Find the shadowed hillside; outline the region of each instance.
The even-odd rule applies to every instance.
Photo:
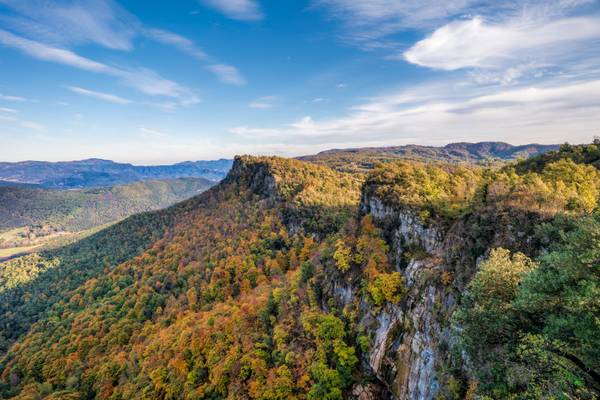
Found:
[[[0,187],[0,248],[31,246],[52,238],[85,230],[116,221],[133,214],[162,208],[193,196],[211,187],[215,183],[202,178],[181,178],[166,180],[152,180],[105,188],[73,190],[58,190],[21,187]]]

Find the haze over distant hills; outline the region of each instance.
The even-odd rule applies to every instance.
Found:
[[[221,159],[209,161],[188,161],[170,165],[140,166],[100,159],[87,159],[79,161],[49,162],[42,161],[0,162],[0,186],[34,186],[48,188],[65,188],[105,187],[151,179],[165,179],[194,177],[207,179],[215,182],[223,179],[231,167],[232,159]],[[416,145],[339,149],[328,150],[312,155],[298,157],[299,159],[341,168],[345,170],[354,169],[359,170],[370,169],[375,161],[388,161],[398,159],[405,159],[425,161],[460,162],[480,162],[494,160],[514,160],[531,156],[558,149],[559,145],[549,145],[531,144],[515,146],[504,142],[482,142],[478,143],[452,143],[442,147]]]
[[[468,143],[462,142],[460,143],[452,143],[442,147],[413,145],[340,149],[327,150],[314,155],[300,157],[300,159],[326,165],[343,170],[358,170],[371,169],[375,161],[390,161],[398,159],[407,159],[421,161],[470,162],[474,163],[497,160],[506,161],[519,159],[537,155],[553,150],[558,150],[560,145],[552,145],[530,144],[516,146],[503,142],[490,142]]]
[[[109,160],[97,159],[85,159],[87,160],[60,162],[27,161],[12,163],[0,163],[0,181],[2,186],[31,184],[47,188],[77,188],[110,186],[151,179],[196,178],[202,178],[217,182],[224,177],[231,167],[232,160],[222,159],[210,161],[191,161],[183,162],[172,165],[144,166],[138,166],[126,163],[117,163]]]

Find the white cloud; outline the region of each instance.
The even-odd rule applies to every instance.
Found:
[[[518,144],[534,141],[550,143],[589,141],[598,131],[600,124],[600,80],[570,82],[560,81],[538,86],[524,86],[508,89],[501,87],[485,88],[452,81],[441,83],[433,94],[429,85],[379,97],[370,102],[353,107],[346,116],[316,121],[310,115],[280,127],[259,127],[239,126],[232,129],[232,133],[249,140],[275,141],[279,143],[325,145],[332,147],[348,147],[347,142],[359,145],[370,145],[377,143],[388,145],[414,143],[439,145],[455,141],[504,140]]]
[[[0,114],[0,121],[5,121],[11,124],[15,125],[32,130],[39,131],[44,131],[45,127],[42,124],[32,121],[20,119],[12,115],[6,115]]]
[[[38,131],[44,131],[45,129],[45,127],[41,124],[36,122],[30,121],[20,120],[19,123],[21,126],[26,128]]]
[[[254,21],[262,19],[263,16],[259,6],[254,0],[201,0],[201,2],[207,6],[217,10],[227,16],[228,18],[245,21]]]
[[[453,22],[438,29],[426,38],[418,42],[403,54],[404,58],[411,63],[426,67],[445,70],[453,70],[465,68],[500,68],[533,58],[542,62],[554,63],[577,51],[575,46],[581,46],[587,42],[600,39],[600,17],[565,18],[560,20],[542,23],[526,20],[513,20],[499,24],[487,22],[482,17],[476,17],[469,20]]]
[[[319,9],[324,9],[333,20],[341,21],[343,30],[340,36],[345,42],[361,47],[366,50],[381,49],[389,53],[400,54],[406,50],[408,43],[397,33],[409,31],[417,33],[426,32],[448,25],[454,28],[462,28],[468,31],[469,26],[464,24],[464,18],[473,21],[475,16],[481,16],[486,22],[486,26],[503,25],[515,20],[529,21],[534,25],[576,15],[582,15],[598,1],[596,0],[417,0],[313,0],[313,4]]]
[[[8,101],[17,102],[25,102],[28,100],[25,98],[20,96],[8,95],[0,94],[0,99]]]
[[[436,26],[452,17],[460,15],[470,9],[483,7],[487,0],[405,0],[401,1],[393,0],[314,0],[313,4],[319,8],[326,10],[333,19],[342,21],[344,28],[342,39],[365,49],[386,48],[396,48],[399,44],[387,37],[395,33],[412,29],[423,29]]]
[[[118,78],[126,85],[134,88],[145,94],[156,96],[163,96],[175,98],[182,104],[187,105],[199,103],[199,98],[191,91],[175,82],[162,77],[152,70],[146,69],[136,69],[130,70],[114,67],[79,55],[69,50],[52,47],[42,43],[30,40],[0,29],[0,44],[17,49],[34,58],[65,65],[92,72],[104,74]]]
[[[185,87],[176,82],[164,78],[154,71],[149,69],[142,68],[131,70],[118,70],[115,76],[121,78],[124,84],[137,89],[143,93],[154,96],[162,96],[174,98],[181,105],[191,105],[199,103],[200,99],[192,90]]]
[[[79,56],[69,49],[73,46],[91,43],[114,50],[129,51],[134,49],[134,39],[141,36],[172,47],[199,61],[221,68],[215,73],[219,79],[234,84],[242,84],[244,80],[234,67],[222,64],[210,57],[190,39],[169,31],[144,26],[136,17],[112,0],[82,0],[77,2],[61,0],[0,0],[0,5],[4,5],[12,9],[16,15],[10,17],[0,15],[0,23],[9,30],[0,30],[0,41],[9,46],[16,47],[37,58],[58,62],[98,72],[105,71],[105,65]],[[251,7],[244,8],[243,1],[238,4],[218,1],[219,5],[233,12],[237,9],[240,14],[250,13]],[[15,35],[9,31],[18,32],[21,36]]]
[[[89,43],[94,43],[113,50],[130,50],[134,47],[132,41],[136,34],[136,28],[139,23],[136,18],[112,0],[101,0],[57,1],[49,2],[45,0],[0,0],[0,4],[8,6],[20,16],[3,17],[4,24],[14,29],[25,33],[30,37],[59,47]]]
[[[233,85],[243,85],[247,82],[245,80],[237,68],[230,65],[222,64],[213,64],[206,67],[209,71],[216,75],[221,82]]]
[[[269,109],[274,107],[275,103],[278,99],[278,97],[276,96],[263,96],[249,103],[248,105],[250,108],[259,109]]]
[[[0,107],[0,112],[9,113],[13,114],[19,112],[15,109],[3,107]]]
[[[194,44],[194,42],[187,38],[177,34],[159,29],[144,29],[143,31],[145,35],[160,43],[171,45],[183,52],[198,60],[204,60],[208,58],[208,55],[201,49]]]
[[[67,88],[73,92],[79,94],[90,97],[117,104],[129,104],[132,102],[129,100],[112,94],[94,91],[87,89],[75,86],[71,86]]]
[[[143,126],[139,128],[139,135],[141,138],[148,139],[158,139],[163,138],[168,136],[167,134],[156,130],[147,128]]]
[[[390,0],[316,0],[315,3],[319,6],[327,8],[335,18],[341,19],[353,25],[364,25],[392,23],[399,28],[412,28],[427,27],[444,19],[458,14],[471,6],[485,2],[474,0],[455,0],[450,2],[445,0],[406,0],[402,1]]]
[[[106,65],[78,55],[71,51],[53,47],[15,35],[7,31],[0,29],[0,43],[6,46],[18,49],[30,56],[41,60],[53,62],[71,66],[77,68],[94,72],[113,73],[115,69]]]

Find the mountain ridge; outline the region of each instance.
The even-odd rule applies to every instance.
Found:
[[[0,162],[0,181],[3,181],[3,185],[18,184],[35,184],[45,188],[77,188],[111,186],[149,179],[189,178],[203,178],[213,181],[217,181],[223,178],[231,166],[232,161],[227,159],[221,159],[209,161],[187,161],[170,165],[159,165],[143,166],[117,162],[96,158],[90,159],[60,162],[32,161],[23,161],[14,163]]]
[[[376,147],[370,147],[326,150],[313,155],[297,157],[302,160],[323,164],[343,171],[364,172],[373,168],[374,164],[378,162],[386,162],[403,159],[428,162],[476,163],[514,161],[521,158],[526,158],[559,149],[560,145],[546,145],[538,144],[514,145],[504,142],[479,142],[475,143],[461,142],[455,142],[440,147],[435,146],[411,145]]]
[[[208,161],[184,161],[169,165],[136,165],[129,163],[121,163],[99,158],[91,158],[82,160],[52,162],[28,160],[12,163],[0,162],[0,186],[18,185],[37,185],[48,188],[76,188],[109,186],[147,179],[177,178],[186,177],[202,177],[210,180],[217,181],[225,177],[233,162],[229,159],[220,159]],[[445,162],[483,162],[499,160],[505,161],[528,157],[550,151],[558,150],[558,145],[529,144],[516,146],[503,142],[480,142],[476,143],[458,142],[439,147],[431,146],[413,145],[340,149],[330,149],[311,155],[298,156],[297,159],[328,165],[345,171],[364,171],[372,168],[375,162],[402,159]]]
[[[561,149],[561,154],[520,170],[511,164],[498,169],[472,165],[427,164],[403,160],[379,165],[367,176],[340,172],[326,166],[275,157],[237,157],[227,178],[210,190],[167,209],[134,216],[67,249],[11,260],[0,267],[0,343],[5,354],[0,360],[0,397],[22,399],[42,397],[119,399],[136,398],[175,399],[179,398],[326,399],[411,399],[506,398],[559,392],[590,398],[597,393],[585,368],[598,369],[592,314],[583,302],[576,323],[591,321],[590,335],[557,337],[542,324],[556,316],[552,308],[543,310],[550,318],[527,320],[529,310],[501,304],[493,320],[469,317],[520,296],[520,308],[541,293],[514,293],[522,286],[531,290],[548,279],[518,281],[544,250],[547,236],[556,237],[556,247],[582,215],[590,227],[597,226],[591,213],[597,204],[600,174],[592,165],[572,161],[579,153],[592,163],[600,153],[594,144],[585,149]],[[566,341],[571,356],[585,369],[539,344],[540,340]],[[486,297],[460,302],[473,281],[493,286],[482,293]],[[597,277],[583,269],[573,276],[590,280],[587,286],[575,281],[574,288],[589,288]],[[583,261],[593,267],[600,254],[597,243],[590,248]],[[519,358],[524,348],[539,355],[530,362]],[[539,260],[544,274],[544,265],[564,258],[554,256]],[[545,357],[555,368],[538,367],[537,359]],[[595,237],[584,231],[577,234],[586,239]],[[463,322],[457,328],[454,315]]]

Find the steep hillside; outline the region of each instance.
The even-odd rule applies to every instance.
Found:
[[[555,145],[544,145],[534,144],[515,146],[501,142],[482,142],[480,143],[452,143],[442,147],[412,145],[388,147],[328,150],[314,155],[300,157],[300,159],[326,165],[344,171],[367,171],[373,168],[376,162],[387,162],[397,160],[410,160],[414,161],[455,163],[459,162],[476,163],[513,160],[530,157],[554,150],[558,150],[559,146]]]
[[[149,179],[167,179],[193,177],[216,181],[222,179],[231,167],[232,161],[224,159],[209,161],[184,162],[172,165],[146,166],[135,166],[131,164],[117,163],[109,160],[93,159],[65,162],[54,162],[28,161],[12,163],[0,162],[0,181],[4,182],[0,186],[10,183],[33,184],[47,188],[75,188],[111,186]]]
[[[380,311],[364,310],[359,318],[370,333],[372,340],[365,359],[378,377],[399,399],[470,398],[485,395],[495,399],[568,397],[593,398],[598,394],[597,373],[600,369],[592,349],[599,341],[592,331],[597,325],[598,308],[581,304],[582,327],[568,317],[549,328],[563,331],[546,331],[549,321],[534,311],[543,297],[542,291],[552,287],[553,296],[573,290],[582,283],[592,292],[583,291],[572,296],[590,304],[600,281],[596,266],[600,258],[600,246],[596,243],[590,246],[586,265],[567,281],[545,272],[546,288],[519,289],[519,283],[530,272],[533,280],[537,256],[553,270],[561,250],[575,244],[558,232],[571,230],[581,221],[585,221],[587,231],[600,235],[600,218],[589,216],[597,208],[600,175],[594,167],[575,163],[567,156],[543,164],[537,173],[522,167],[519,175],[512,166],[494,171],[478,171],[454,167],[415,166],[409,163],[390,164],[378,167],[367,179],[362,207],[382,229],[391,249],[390,258],[396,270],[402,271],[408,290],[403,302],[388,305]],[[337,296],[339,304],[351,304],[361,294]],[[537,305],[519,303],[520,311],[511,311],[511,301],[519,302],[520,295]],[[549,247],[562,249],[550,256],[544,256]],[[548,312],[548,319],[555,318],[561,311]],[[556,286],[561,280],[562,290]]]
[[[600,185],[600,171],[565,154],[530,166],[520,164],[493,170],[475,166],[431,165],[406,161],[382,164],[366,176],[342,173],[316,164],[278,158],[237,157],[227,179],[206,192],[167,210],[135,216],[79,243],[36,259],[30,256],[0,264],[0,318],[5,351],[0,363],[0,393],[3,398],[89,399],[354,399],[596,398],[598,394],[598,298],[600,254],[600,217],[595,213]]]
[[[239,158],[228,178],[218,186],[195,198],[156,215],[170,220],[165,235],[139,256],[119,266],[108,260],[100,268],[91,263],[85,278],[92,278],[73,291],[64,290],[64,285],[54,285],[57,295],[49,301],[42,295],[43,311],[36,316],[41,320],[27,328],[34,321],[21,321],[22,315],[31,308],[29,299],[45,289],[37,283],[49,276],[66,276],[90,249],[75,249],[68,260],[49,265],[43,277],[26,277],[28,288],[22,289],[23,283],[7,285],[3,295],[15,302],[6,309],[2,319],[7,339],[15,338],[14,325],[30,331],[8,353],[2,364],[5,397],[18,392],[23,399],[41,393],[61,392],[60,396],[131,398],[140,396],[177,398],[186,395],[221,397],[239,391],[281,391],[284,397],[290,390],[307,392],[314,384],[309,368],[318,360],[312,354],[325,351],[318,367],[326,374],[338,373],[329,365],[341,356],[345,361],[344,376],[315,389],[320,391],[339,390],[350,382],[352,365],[356,363],[354,349],[345,342],[344,324],[339,318],[327,316],[311,303],[304,280],[309,279],[313,268],[310,262],[322,245],[306,233],[292,234],[285,224],[286,219],[299,230],[305,230],[298,223],[300,216],[311,215],[306,228],[319,237],[336,230],[354,215],[359,198],[359,181],[351,176],[292,160]],[[141,357],[132,371],[131,379],[125,379],[125,366],[113,356],[136,353]],[[282,347],[275,355],[274,331],[290,332],[279,340]],[[130,230],[135,217],[120,224],[122,230]],[[307,341],[296,342],[292,333],[296,329]],[[65,362],[65,354],[76,354],[77,362]],[[21,350],[38,354],[21,365],[27,356]],[[64,353],[49,342],[70,347]],[[272,387],[261,385],[267,381],[275,381]],[[299,383],[292,382],[296,375],[303,378]],[[96,243],[97,238],[89,238],[88,244]],[[290,298],[297,291],[298,300]]]
[[[10,235],[6,234],[0,235],[0,247],[27,246],[38,242],[45,237],[62,233],[82,231],[117,220],[136,213],[162,208],[195,195],[211,187],[215,183],[202,178],[181,178],[165,180],[155,180],[139,182],[107,188],[74,190],[57,190],[30,188],[0,187],[0,232],[18,228]]]

